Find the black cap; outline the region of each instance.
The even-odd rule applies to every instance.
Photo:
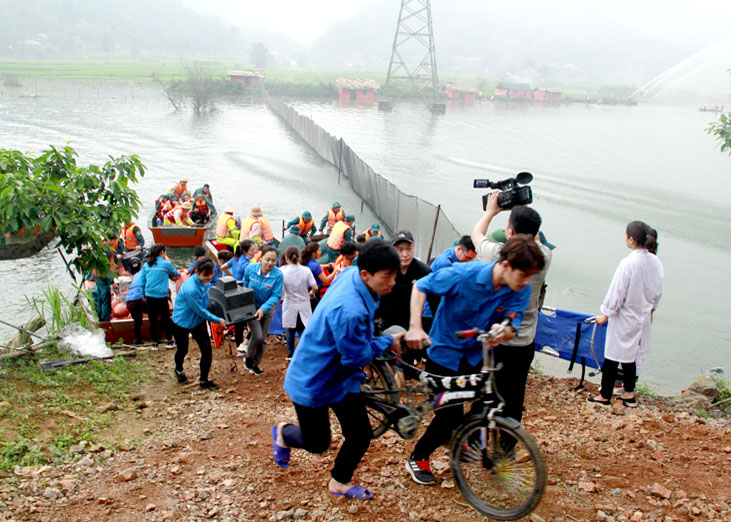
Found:
[[[405,230],[401,230],[396,232],[394,236],[391,238],[391,242],[394,247],[397,243],[405,241],[413,244],[414,240],[413,236],[410,231]]]

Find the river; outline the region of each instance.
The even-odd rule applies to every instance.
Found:
[[[450,105],[445,116],[434,117],[419,103],[398,103],[392,113],[379,112],[376,107],[339,107],[333,103],[295,102],[297,109],[346,142],[371,166],[405,191],[442,205],[457,229],[468,234],[481,212],[480,191],[472,188],[472,178],[502,179],[525,169],[533,173],[534,206],[544,218],[543,230],[557,247],[548,277],[547,305],[596,314],[619,260],[628,254],[624,242],[625,223],[640,218],[659,230],[659,255],[665,267],[664,293],[653,327],[653,351],[641,378],[655,390],[675,394],[701,372],[720,365],[731,370],[731,328],[727,324],[727,292],[731,288],[729,230],[731,218],[731,160],[704,131],[713,116],[688,107],[654,105],[630,107],[567,105],[548,106],[491,104]],[[35,152],[52,144],[61,146],[69,140],[79,153],[81,164],[104,162],[109,155],[137,153],[149,169],[138,189],[149,213],[152,199],[184,174],[193,188],[209,181],[218,208],[232,204],[242,216],[256,203],[275,225],[308,208],[318,219],[334,199],[356,215],[361,230],[376,220],[367,207],[361,212],[360,200],[343,186],[337,187],[337,171],[321,161],[264,106],[247,100],[221,102],[216,113],[200,116],[173,110],[158,89],[124,84],[61,82],[39,82],[21,91],[38,97],[21,97],[17,91],[0,95],[0,146]],[[51,281],[69,289],[71,283],[55,250],[46,250],[32,259],[0,263],[0,281],[7,297],[6,317],[18,322],[28,315],[24,295],[35,296]],[[505,216],[499,215],[494,226],[504,226]],[[186,264],[188,252],[177,263]],[[4,340],[10,331],[0,328]]]

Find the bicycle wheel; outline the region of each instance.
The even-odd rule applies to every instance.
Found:
[[[496,416],[494,428],[486,428],[484,418],[475,419],[461,426],[455,434],[451,451],[451,468],[458,487],[469,504],[484,516],[499,520],[516,520],[529,514],[538,504],[544,491],[546,482],[546,468],[543,456],[532,436],[519,426],[511,427],[510,422]]]
[[[366,407],[373,432],[374,438],[379,437],[388,430],[388,417],[384,412],[378,409],[374,403],[375,401],[394,402],[398,400],[398,393],[393,391],[396,387],[395,377],[393,371],[387,362],[375,359],[362,370],[366,373],[366,379],[361,388],[364,393],[366,400]]]

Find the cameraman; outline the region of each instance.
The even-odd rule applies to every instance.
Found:
[[[539,231],[542,221],[538,212],[527,206],[514,206],[511,212],[504,232],[507,240],[518,234],[524,234],[535,238],[545,262],[543,268],[532,276],[530,300],[524,312],[520,330],[515,338],[501,344],[495,348],[495,364],[503,362],[503,369],[495,374],[497,387],[506,402],[502,415],[521,421],[522,417],[527,376],[534,356],[534,341],[539,309],[542,304],[542,289],[552,256],[551,249],[539,240]],[[485,234],[493,218],[503,210],[498,204],[499,190],[489,195],[485,212],[473,229],[471,237],[476,248],[478,261],[493,262],[499,258],[503,243],[496,242]]]

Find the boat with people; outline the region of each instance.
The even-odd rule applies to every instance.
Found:
[[[212,213],[205,224],[198,226],[188,226],[170,225],[154,226],[155,212],[152,212],[148,221],[148,227],[152,234],[155,243],[161,243],[168,247],[189,247],[202,246],[206,240],[215,237],[215,225],[217,218],[216,214]]]

